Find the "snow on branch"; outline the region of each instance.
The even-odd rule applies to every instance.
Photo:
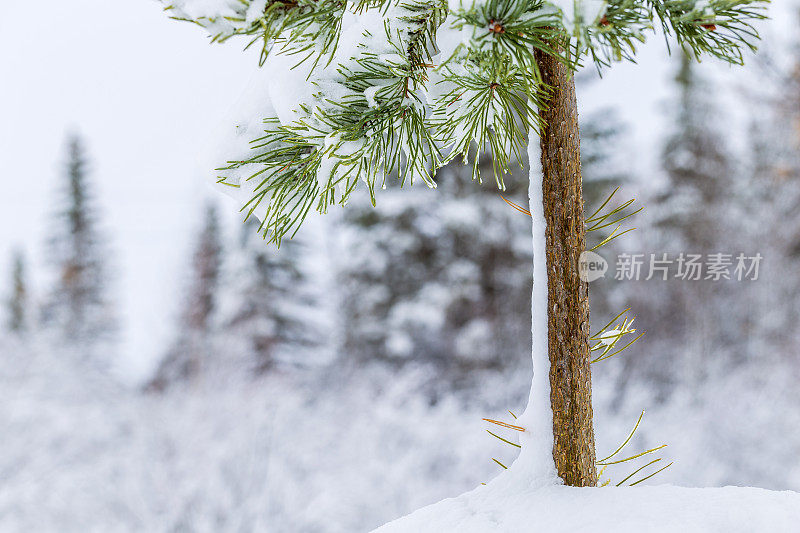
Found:
[[[576,71],[587,57],[600,68],[620,60],[633,60],[637,45],[657,23],[682,46],[738,64],[742,59],[742,49],[752,49],[759,36],[751,24],[763,16],[764,1],[744,0],[448,0],[163,0],[170,15],[202,25],[218,43],[239,34],[250,39],[249,46],[261,46],[261,63],[273,80],[268,94],[275,112],[265,118],[259,134],[248,130],[252,151],[242,159],[231,160],[219,170],[218,182],[250,191],[243,209],[262,219],[262,232],[276,243],[296,230],[311,209],[324,213],[332,204],[344,204],[361,180],[375,202],[374,190],[383,186],[391,175],[408,184],[421,180],[433,188],[436,170],[456,157],[473,163],[473,179],[482,179],[477,163],[486,147],[492,152],[494,177],[500,189],[514,159],[522,160],[528,129],[541,127],[536,109],[546,104],[548,89],[542,85],[534,53],[552,54]]]

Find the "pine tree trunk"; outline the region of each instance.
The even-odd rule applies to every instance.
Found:
[[[553,454],[558,475],[570,486],[595,486],[597,482],[591,389],[588,285],[578,277],[578,258],[585,247],[585,233],[580,156],[580,141],[574,79],[570,69],[548,54],[537,52],[537,59],[544,83],[553,89],[546,105],[539,112],[545,126],[540,139],[543,176],[543,205],[546,224],[546,247],[548,282],[548,345],[554,439]]]

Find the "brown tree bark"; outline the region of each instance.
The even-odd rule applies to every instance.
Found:
[[[580,158],[580,141],[574,79],[571,70],[551,55],[537,52],[536,56],[543,82],[552,89],[546,105],[538,110],[544,125],[540,140],[543,175],[543,205],[546,224],[546,246],[548,282],[548,350],[550,362],[551,403],[553,414],[554,445],[553,454],[558,474],[568,486],[595,486],[597,482],[591,389],[589,337],[589,304],[587,283],[580,279],[578,269],[579,256],[585,249],[585,229]]]

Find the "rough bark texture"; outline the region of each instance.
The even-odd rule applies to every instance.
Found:
[[[558,474],[568,486],[595,486],[597,482],[591,389],[589,334],[589,304],[587,283],[580,279],[578,271],[579,256],[585,248],[585,236],[578,117],[574,81],[571,71],[548,54],[538,53],[537,58],[544,83],[553,89],[547,107],[539,110],[545,125],[541,138],[541,157],[543,172],[543,199],[546,224],[546,239],[548,283],[548,347],[550,363],[551,403],[553,412],[554,446],[553,453]]]

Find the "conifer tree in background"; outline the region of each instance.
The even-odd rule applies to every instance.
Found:
[[[781,86],[783,90],[780,95],[777,108],[778,124],[775,134],[780,135],[782,140],[776,175],[776,182],[782,184],[788,190],[781,200],[780,219],[775,221],[775,226],[779,231],[787,253],[787,262],[782,279],[790,282],[793,273],[800,271],[800,221],[796,215],[800,210],[800,37],[795,36],[793,51],[793,60],[788,72],[784,75]],[[796,325],[800,320],[800,286],[795,285],[782,293],[784,299],[788,298],[789,306],[786,315],[790,321],[790,325]],[[800,8],[796,14],[796,24],[800,22]],[[800,341],[800,336],[796,336],[795,342]]]
[[[301,259],[303,244],[298,240],[289,241],[279,250],[265,246],[257,231],[258,222],[251,218],[242,228],[240,247],[232,255],[231,261],[236,263],[232,270],[233,274],[232,287],[228,289],[233,300],[233,308],[224,320],[224,328],[232,334],[232,338],[243,344],[241,349],[247,372],[260,374],[281,366],[300,366],[309,364],[308,349],[319,343],[319,330],[310,318],[313,314],[314,296],[307,291],[306,274],[301,268]]]
[[[28,297],[28,289],[25,260],[21,251],[17,251],[13,254],[12,265],[12,279],[11,288],[6,302],[7,316],[7,327],[8,331],[16,334],[20,334],[24,333],[28,326],[28,308],[29,304]]]
[[[162,390],[174,382],[187,381],[202,371],[211,354],[211,334],[215,325],[222,260],[222,248],[218,213],[215,205],[209,203],[204,210],[203,224],[193,252],[188,279],[188,288],[180,313],[180,324],[176,342],[164,358],[149,385],[151,389]]]
[[[604,108],[590,114],[580,117],[581,145],[581,163],[586,210],[598,207],[614,189],[627,183],[632,179],[631,169],[627,168],[626,154],[620,152],[620,147],[625,146],[626,126],[614,108]]]
[[[519,368],[530,348],[530,316],[531,256],[528,220],[503,202],[495,187],[470,184],[470,169],[455,161],[439,173],[436,192],[425,189],[406,191],[394,187],[382,192],[380,201],[374,208],[365,197],[356,198],[344,213],[341,248],[346,251],[340,260],[340,285],[342,292],[343,355],[360,365],[376,360],[398,365],[409,363],[432,365],[439,370],[433,378],[438,386],[454,385],[467,379],[477,370]],[[521,186],[511,186],[506,194],[520,192]]]
[[[647,342],[657,353],[673,353],[672,358],[629,357],[623,361],[625,381],[634,373],[646,372],[648,380],[658,387],[657,397],[664,400],[676,382],[690,383],[690,390],[698,390],[708,368],[725,360],[723,344],[734,341],[736,337],[721,335],[723,324],[731,324],[735,328],[739,318],[728,308],[726,316],[716,316],[721,294],[729,289],[723,280],[706,279],[708,272],[695,270],[692,264],[702,267],[713,253],[736,253],[723,243],[736,242],[743,247],[742,239],[728,237],[737,233],[732,229],[738,222],[734,215],[732,198],[739,172],[730,155],[721,129],[724,119],[714,100],[715,88],[711,80],[705,80],[688,50],[679,56],[675,81],[678,97],[673,106],[671,130],[662,147],[661,164],[667,179],[659,191],[648,203],[648,211],[658,231],[656,261],[664,258],[658,254],[668,253],[668,258],[675,263],[666,282],[657,272],[650,283],[642,284],[634,304],[641,324],[650,324]],[[683,350],[676,352],[673,346],[684,346]],[[618,393],[625,392],[623,382]]]
[[[247,197],[243,209],[259,215],[264,233],[274,242],[294,233],[311,208],[323,212],[336,203],[344,204],[360,181],[372,196],[394,172],[404,184],[419,180],[434,185],[434,172],[454,158],[470,161],[474,179],[481,176],[479,163],[485,151],[491,152],[494,177],[499,186],[528,143],[531,164],[530,204],[534,230],[533,384],[528,408],[518,422],[528,430],[521,434],[522,451],[513,469],[529,478],[549,482],[558,474],[567,485],[596,485],[590,373],[588,287],[578,276],[578,260],[585,243],[579,135],[573,73],[586,57],[601,69],[616,60],[633,59],[636,45],[656,23],[681,46],[734,63],[742,63],[742,47],[752,47],[757,34],[750,22],[763,17],[760,3],[749,0],[648,0],[643,2],[578,0],[489,0],[444,2],[439,0],[357,0],[350,2],[299,2],[164,0],[172,15],[204,26],[218,42],[242,33],[263,44],[262,55],[282,94],[271,94],[275,109],[264,108],[260,132],[240,127],[250,137],[249,151],[229,155],[229,166],[219,172],[218,182],[241,190]]]
[[[800,271],[800,222],[796,215],[800,207],[800,40],[796,36],[788,66],[785,70],[771,67],[759,77],[758,88],[768,90],[764,105],[758,106],[756,118],[750,129],[751,162],[750,167],[750,187],[742,187],[741,195],[746,199],[745,206],[736,216],[745,224],[745,235],[753,248],[762,253],[769,265],[770,283],[749,300],[747,330],[750,344],[759,344],[762,353],[789,354],[800,338],[787,336],[786,332],[795,331],[800,317],[800,287],[796,282],[795,272]],[[764,227],[770,228],[770,239],[763,239]],[[800,22],[800,11],[795,19]]]
[[[674,249],[685,250],[695,250],[699,253],[708,253],[718,243],[721,223],[713,206],[718,206],[724,197],[723,193],[732,183],[733,168],[721,134],[716,127],[721,123],[719,109],[715,106],[713,86],[699,76],[689,50],[680,56],[680,66],[675,80],[679,88],[679,99],[673,122],[673,131],[666,141],[662,154],[662,164],[668,178],[663,194],[656,198],[653,207],[658,224],[673,241]]]
[[[791,64],[787,72],[783,73],[779,82],[780,91],[775,107],[774,145],[777,149],[774,170],[776,181],[787,185],[788,193],[784,201],[783,214],[788,217],[782,220],[777,228],[783,233],[790,255],[800,262],[800,222],[795,215],[800,207],[800,38],[796,37]],[[796,24],[800,22],[800,9],[796,17]]]
[[[107,249],[99,228],[98,212],[91,192],[92,188],[87,177],[87,161],[82,140],[77,136],[72,136],[68,139],[67,158],[62,203],[50,227],[52,232],[47,243],[46,256],[54,271],[55,279],[43,310],[43,323],[49,327],[53,327],[61,340],[90,352],[101,344],[113,340],[117,333],[116,312],[110,299],[108,283]]]

